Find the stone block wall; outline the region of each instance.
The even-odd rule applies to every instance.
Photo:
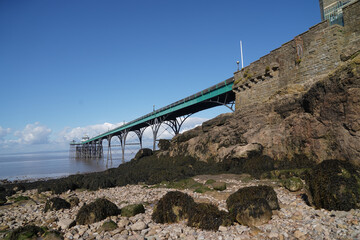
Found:
[[[342,60],[347,60],[352,54],[360,49],[360,1],[357,1],[343,9],[345,26],[335,25],[330,26],[327,21],[322,22],[312,27],[307,31],[297,36],[292,40],[286,43],[239,71],[234,73],[235,80],[233,89],[236,94],[236,110],[240,110],[245,107],[255,104],[259,104],[268,100],[278,92],[285,89],[300,91],[304,88],[304,84],[309,83],[323,77],[333,70],[340,64]]]

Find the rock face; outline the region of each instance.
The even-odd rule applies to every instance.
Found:
[[[186,132],[173,138],[168,152],[170,156],[191,156],[204,161],[222,162],[229,167],[247,168],[254,169],[250,165],[260,168],[259,171],[286,168],[300,168],[309,167],[328,159],[346,160],[360,167],[360,55],[344,63],[333,72],[323,79],[301,85],[292,85],[285,87],[267,101],[245,108],[237,109],[235,113],[224,114],[214,119],[204,122],[202,126]],[[258,163],[253,164],[254,160]]]

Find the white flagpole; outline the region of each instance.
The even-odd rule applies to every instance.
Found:
[[[243,55],[242,46],[242,42],[240,39],[240,45],[241,57],[241,61],[242,69],[244,67],[243,64]]]

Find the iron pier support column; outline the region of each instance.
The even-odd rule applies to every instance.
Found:
[[[190,114],[183,116],[175,118],[177,119],[165,121],[164,123],[170,127],[173,131],[175,135],[178,135],[180,132],[181,127],[187,118],[191,116],[193,114]]]
[[[153,151],[157,150],[156,149],[156,147],[157,135],[161,125],[163,123],[167,116],[161,116],[163,117],[158,117],[154,119],[149,122],[148,121],[148,125],[151,127],[153,134]]]
[[[134,131],[138,137],[139,138],[139,142],[140,148],[141,149],[143,148],[142,144],[142,140],[143,134],[146,128],[147,127],[143,127],[143,128]]]
[[[110,158],[111,162],[112,160],[111,145],[111,141],[112,135],[110,135],[107,137],[108,143],[108,149],[107,158],[107,162]]]
[[[129,132],[128,130],[124,130],[124,131],[120,133],[121,134],[116,136],[119,138],[121,146],[122,152],[122,163],[125,163],[125,150],[126,142],[126,138]]]

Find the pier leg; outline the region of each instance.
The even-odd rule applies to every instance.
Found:
[[[140,150],[141,149],[143,148],[142,144],[142,140],[143,134],[146,128],[146,127],[140,129],[138,130],[133,131],[135,132],[139,139]]]
[[[170,120],[163,122],[167,125],[172,129],[175,135],[178,135],[180,132],[181,127],[187,118],[191,116],[193,114],[187,114],[189,115],[182,116],[177,118],[173,120]]]
[[[107,138],[108,142],[108,148],[107,161],[107,163],[109,159],[112,161],[111,145],[111,140],[112,136],[110,134]]]
[[[125,163],[125,150],[126,142],[126,138],[129,132],[130,131],[126,130],[122,132],[120,133],[122,134],[118,135],[118,137],[120,141],[122,152],[122,163]]]
[[[153,134],[153,151],[157,150],[156,149],[157,135],[161,125],[165,119],[166,117],[167,116],[162,116],[164,117],[156,118],[149,123],[148,123],[150,126],[152,130]]]

